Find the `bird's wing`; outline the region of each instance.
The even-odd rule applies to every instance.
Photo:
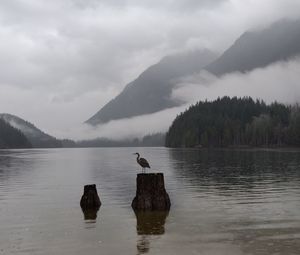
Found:
[[[149,167],[150,169],[150,166],[148,162],[145,158],[140,158],[140,160],[139,160],[141,164],[145,167]]]

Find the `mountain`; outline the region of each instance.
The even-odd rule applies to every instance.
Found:
[[[4,120],[6,122],[13,127],[21,131],[35,148],[47,148],[62,147],[62,142],[53,137],[43,132],[32,124],[16,116],[9,114],[7,114],[3,113],[5,114],[0,114],[0,119]]]
[[[5,121],[1,119],[0,120],[0,149],[23,148],[31,148],[32,146],[31,144],[24,134],[19,130],[15,128],[10,125]]]
[[[228,73],[235,72],[244,72],[253,70],[253,69],[266,66],[277,61],[287,60],[300,54],[300,20],[293,21],[289,20],[282,20],[263,30],[244,33],[238,40],[217,59],[205,68],[208,71],[218,76]]]
[[[197,72],[216,59],[216,55],[208,50],[201,50],[182,54],[180,54],[163,58],[160,62],[150,67],[146,70],[136,79],[127,85],[123,91],[115,98],[108,103],[93,116],[85,122],[89,124],[95,125],[118,119],[127,118],[140,115],[153,113],[164,109],[180,105],[183,102],[178,102],[171,98],[172,90],[174,86],[174,80],[184,76],[190,75]]]
[[[152,66],[145,71],[135,80],[127,85],[124,90],[87,121],[88,124],[95,125],[118,119],[127,118],[140,115],[152,113],[171,107],[181,105],[183,102],[176,101],[170,97],[176,80],[184,76],[190,75],[204,69],[215,75],[220,76],[227,73],[236,72],[246,72],[260,67],[264,67],[275,62],[289,59],[300,54],[300,20],[293,21],[289,20],[283,20],[274,24],[267,28],[257,31],[246,32],[240,36],[230,48],[228,49],[218,58],[212,53],[207,51],[197,51],[184,55],[169,56],[163,59],[157,64]]]

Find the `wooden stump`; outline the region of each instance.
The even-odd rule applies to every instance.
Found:
[[[84,188],[84,193],[81,198],[80,203],[80,205],[83,211],[93,210],[97,210],[100,208],[101,204],[97,191],[95,183],[90,185],[85,185]]]
[[[165,189],[164,182],[164,177],[163,173],[152,173],[146,174],[142,173],[137,175],[137,185],[136,196],[132,202],[132,208],[137,211],[168,211],[171,205],[169,196]]]

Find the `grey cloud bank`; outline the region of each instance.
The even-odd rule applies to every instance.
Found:
[[[247,73],[232,73],[219,78],[205,71],[199,73],[192,76],[186,77],[181,81],[173,91],[173,97],[180,100],[187,102],[185,105],[172,108],[152,114],[145,115],[131,118],[113,121],[97,127],[93,127],[86,125],[78,126],[69,130],[62,134],[72,139],[79,137],[83,139],[92,139],[100,135],[112,139],[116,139],[138,137],[142,137],[151,133],[167,131],[172,122],[176,116],[190,105],[200,100],[213,100],[219,97],[226,96],[235,96],[239,97],[250,96],[255,99],[263,100],[268,103],[276,101],[288,104],[294,104],[300,101],[300,88],[299,84],[300,76],[300,59],[296,58],[286,62],[278,62],[265,68],[259,68]]]
[[[275,63],[265,68],[259,68],[247,73],[231,73],[218,78],[208,73],[204,72],[186,78],[181,81],[173,92],[173,97],[183,100],[190,103],[194,103],[200,100],[213,100],[218,97],[227,96],[237,96],[239,97],[250,96],[256,99],[261,99],[269,103],[276,101],[287,104],[294,104],[300,101],[300,88],[299,84],[300,78],[300,58],[296,58],[286,62],[284,61]]]
[[[157,62],[164,56],[175,52],[198,48],[208,48],[214,51],[221,52],[246,30],[264,26],[282,18],[299,18],[300,2],[296,0],[252,0],[240,1],[236,0],[204,1],[132,1],[100,1],[64,0],[44,1],[30,0],[26,1],[2,0],[0,6],[0,111],[17,115],[32,122],[37,126],[51,134],[63,137],[69,130],[78,125],[120,92],[126,84],[138,76],[146,67]],[[208,97],[216,92],[205,91]],[[235,83],[240,81],[235,77]]]

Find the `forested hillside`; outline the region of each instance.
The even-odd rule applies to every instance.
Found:
[[[12,126],[13,127],[21,131],[30,142],[34,148],[58,148],[62,147],[62,141],[59,140],[54,137],[47,134],[42,131],[36,127],[31,123],[17,116],[9,114],[5,113],[7,114],[2,113],[1,115],[0,113],[0,119],[2,119]]]
[[[288,106],[274,102],[270,105],[266,105],[263,101],[255,101],[249,97],[241,98],[233,97],[235,98],[224,97],[211,102],[199,102],[191,107],[186,111],[177,116],[166,135],[166,147],[217,147],[240,146],[300,146],[300,108],[298,105],[292,106]]]
[[[15,148],[32,148],[31,144],[23,133],[19,130],[11,126],[7,123],[4,120],[0,119],[0,149]]]

